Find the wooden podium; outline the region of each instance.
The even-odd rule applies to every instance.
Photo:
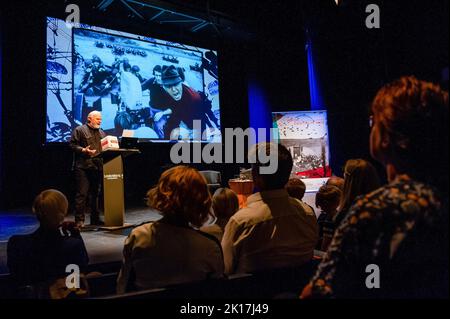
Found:
[[[230,179],[228,182],[230,188],[237,194],[239,201],[239,208],[241,208],[246,207],[246,203],[247,199],[253,192],[254,184],[252,180]]]
[[[124,224],[125,207],[124,202],[124,186],[123,163],[123,158],[133,154],[138,154],[141,152],[137,149],[109,149],[102,152],[97,156],[103,159],[103,176],[104,210],[104,219],[105,225],[98,228],[101,229],[113,230],[131,226],[131,224]]]

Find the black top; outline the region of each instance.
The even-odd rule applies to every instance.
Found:
[[[7,264],[11,275],[17,284],[37,283],[66,276],[66,266],[70,264],[75,264],[79,266],[81,271],[85,269],[89,261],[87,252],[83,241],[78,230],[69,226],[63,226],[55,230],[46,230],[41,227],[32,234],[12,236],[8,241],[7,250]]]
[[[102,158],[92,158],[87,154],[82,153],[82,149],[90,145],[90,149],[95,149],[99,154],[102,150],[101,145],[101,139],[107,135],[100,129],[94,129],[86,124],[77,127],[72,133],[70,142],[70,146],[74,153],[74,168],[91,169],[102,170]]]
[[[321,250],[322,246],[323,239],[327,238],[330,239],[333,237],[335,229],[335,223],[332,216],[322,211],[317,220],[317,221],[319,228],[319,240],[316,249]]]
[[[159,111],[159,110],[163,110],[163,108],[167,106],[164,103],[167,94],[160,84],[157,83],[155,78],[153,77],[149,79],[142,83],[142,90],[149,90],[150,96],[149,105],[153,108]]]

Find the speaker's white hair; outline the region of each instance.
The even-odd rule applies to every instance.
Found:
[[[97,115],[101,115],[101,112],[99,111],[92,111],[88,114],[87,118],[90,118]]]

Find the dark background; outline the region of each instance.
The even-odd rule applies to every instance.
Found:
[[[248,110],[249,100],[248,87],[253,84],[259,86],[266,102],[274,111],[308,110],[310,106],[307,59],[305,47],[308,37],[312,44],[315,64],[323,99],[327,109],[330,138],[331,164],[334,172],[339,176],[346,159],[356,157],[369,158],[368,141],[368,109],[372,98],[381,85],[400,76],[413,74],[420,78],[440,82],[448,88],[448,68],[446,82],[442,81],[441,70],[448,65],[448,1],[344,1],[338,8],[332,0],[288,1],[247,1],[243,0],[213,1],[200,0],[184,1],[161,1],[161,4],[182,6],[195,13],[206,14],[219,11],[233,22],[232,26],[195,33],[180,27],[156,25],[133,16],[117,3],[103,13],[94,8],[100,1],[64,1],[3,2],[1,9],[1,81],[0,208],[28,207],[36,194],[45,188],[57,188],[70,196],[73,191],[71,172],[72,155],[67,145],[45,145],[46,65],[46,15],[66,19],[65,6],[71,2],[81,6],[81,22],[98,26],[180,42],[218,50],[219,57],[220,97],[222,127],[248,127],[250,115]],[[143,154],[125,159],[127,205],[141,205],[148,188],[153,185],[170,160],[169,156],[170,144],[146,144],[140,147]],[[367,29],[365,25],[365,6],[373,2],[380,6],[381,29]],[[215,169],[222,171],[224,182],[238,173],[240,164],[216,164],[208,166],[196,165],[200,169]]]

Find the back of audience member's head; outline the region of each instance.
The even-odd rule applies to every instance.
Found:
[[[250,151],[249,158],[257,159],[252,164],[252,175],[255,186],[261,190],[268,190],[283,189],[289,179],[293,165],[293,160],[291,154],[284,145],[265,142],[254,145],[256,146]],[[268,167],[275,164],[277,164],[277,170],[272,174],[265,174],[259,171],[263,168]],[[263,151],[271,160],[267,163],[261,163],[259,156]],[[278,163],[274,163],[272,161],[275,156]],[[273,152],[277,152],[277,154],[273,154]],[[258,154],[256,158],[255,154]]]
[[[316,207],[320,208],[324,212],[328,213],[336,210],[340,202],[342,194],[341,190],[337,187],[332,185],[324,185],[319,188],[319,190],[316,194],[315,203]]]
[[[361,159],[351,159],[346,162],[344,170],[344,188],[339,207],[340,207],[340,211],[347,212],[357,196],[369,193],[381,186],[378,174],[374,166],[368,161]]]
[[[202,226],[210,213],[211,203],[211,199],[205,178],[195,169],[187,166],[176,166],[163,172],[156,186],[148,191],[147,195],[148,199],[147,204],[151,207],[161,212],[163,216],[175,222],[187,225],[190,224],[196,227]]]
[[[214,213],[217,218],[224,219],[228,220],[232,215],[239,210],[239,202],[238,197],[235,192],[228,188],[218,188],[215,192],[212,198],[212,206]]]
[[[385,166],[389,164],[394,166],[397,174],[407,174],[411,177],[423,182],[427,182],[440,188],[444,191],[448,191],[448,129],[449,125],[448,102],[448,92],[442,90],[439,86],[432,83],[419,80],[413,76],[408,76],[399,79],[381,88],[372,102],[371,110],[373,114],[373,125],[371,133],[371,155]]]
[[[32,208],[33,213],[35,213],[40,223],[41,227],[48,229],[57,229],[59,225],[63,222],[65,217],[67,213],[68,205],[68,201],[65,195],[59,191],[54,189],[49,189],[41,192],[34,200]]]
[[[292,197],[302,201],[303,198],[306,190],[306,186],[305,184],[301,179],[297,178],[291,178],[286,185],[285,188],[291,198]]]
[[[341,190],[341,193],[344,189],[344,179],[340,177],[336,176],[332,176],[327,180],[326,185],[332,186],[336,186],[337,187]]]

